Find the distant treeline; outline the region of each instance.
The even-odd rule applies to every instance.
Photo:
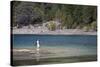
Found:
[[[75,29],[77,28],[82,29],[80,28],[84,29],[83,28],[88,30],[92,29],[90,30],[95,30],[96,32],[97,28],[97,8],[96,6],[80,5],[63,4],[47,3],[31,2],[17,1],[13,1],[11,2],[12,6],[12,22],[13,22],[12,26],[16,26],[18,25],[19,27],[31,24],[32,25],[36,24],[40,24],[44,23],[48,21],[56,21],[62,24],[59,26],[62,28],[71,29]]]

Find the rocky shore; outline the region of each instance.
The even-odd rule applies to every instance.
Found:
[[[13,28],[12,33],[13,34],[43,34],[56,35],[97,35],[97,32],[95,31],[89,31],[87,32],[83,30],[79,29],[56,29],[55,31],[51,31],[49,30],[45,27],[33,27],[29,28],[26,26],[27,27],[19,28]]]

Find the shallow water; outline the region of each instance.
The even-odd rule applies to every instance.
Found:
[[[18,34],[14,35],[13,35],[13,42],[12,40],[13,44],[12,42],[13,49],[15,49],[20,50],[25,49],[29,50],[29,52],[23,53],[23,51],[19,53],[20,52],[17,52],[13,51],[13,60],[16,65],[17,63],[18,62],[20,62],[20,63],[17,64],[19,64],[19,66],[21,62],[21,64],[22,65],[26,65],[24,64],[28,65],[29,63],[26,64],[25,61],[23,64],[21,61],[25,60],[26,62],[28,61],[32,61],[34,60],[35,62],[36,57],[33,57],[36,55],[28,53],[31,51],[35,52],[36,51],[32,51],[36,49],[36,40],[39,40],[40,42],[40,56],[41,56],[39,61],[41,61],[37,63],[37,62],[32,63],[35,64],[43,64],[47,63],[44,61],[48,60],[48,63],[53,63],[68,62],[66,63],[70,62],[74,62],[89,61],[93,61],[97,59],[96,57],[97,53],[97,36],[95,35],[34,35],[26,34],[24,35],[20,34],[20,35]],[[57,59],[57,56],[60,60],[57,61],[56,57]],[[31,59],[33,58],[33,60],[29,60]],[[17,57],[17,61],[16,59]],[[66,58],[68,59],[65,59]],[[19,59],[21,60],[18,60]]]

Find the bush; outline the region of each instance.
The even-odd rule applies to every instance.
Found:
[[[91,28],[93,31],[97,31],[97,22],[95,21],[91,23]]]
[[[47,24],[48,29],[52,31],[56,30],[56,23],[55,25],[54,21],[49,21],[51,22]]]
[[[95,21],[90,24],[85,25],[83,28],[84,31],[97,31],[97,22]]]
[[[85,32],[88,32],[88,27],[86,26],[84,26],[83,29]]]

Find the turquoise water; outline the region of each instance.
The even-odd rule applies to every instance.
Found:
[[[36,46],[36,40],[39,40],[40,42],[41,47],[44,46],[57,47],[61,46],[62,47],[69,47],[67,46],[76,47],[85,47],[90,48],[88,47],[95,48],[97,47],[97,36],[95,35],[34,35],[26,34],[24,35],[20,34],[16,34],[14,35],[13,36],[13,48],[27,48],[27,47],[31,48]]]

